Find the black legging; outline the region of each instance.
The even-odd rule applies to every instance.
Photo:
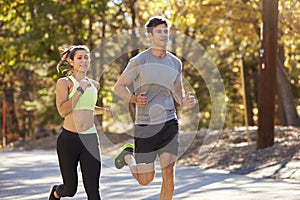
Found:
[[[88,197],[88,200],[100,200],[99,183],[101,168],[101,164],[99,147],[98,136],[97,134],[80,134],[74,133],[64,129],[63,128],[57,139],[57,151],[59,162],[59,164],[63,180],[63,184],[58,186],[56,189],[57,194],[61,197],[71,197],[75,195],[77,190],[78,180],[77,167],[79,161],[82,174],[84,187]]]

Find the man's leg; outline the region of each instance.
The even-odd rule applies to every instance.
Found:
[[[160,196],[160,200],[172,200],[174,191],[175,183],[174,184],[175,174],[175,166],[176,156],[168,152],[165,152],[160,155],[160,162],[162,174],[162,184]]]
[[[155,168],[154,163],[146,163],[148,164],[143,163],[137,164],[135,159],[133,155],[129,154],[128,154],[124,156],[125,161],[129,167],[134,178],[142,185],[147,185],[153,181],[155,174]]]

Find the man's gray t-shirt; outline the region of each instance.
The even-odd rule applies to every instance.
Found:
[[[136,124],[159,124],[168,121],[177,117],[174,102],[173,93],[174,87],[174,83],[183,81],[181,75],[182,69],[182,64],[180,60],[175,56],[169,52],[162,58],[157,57],[153,55],[150,49],[147,49],[131,59],[128,64],[123,73],[124,76],[133,81],[134,92],[136,96],[142,92],[146,93],[147,99],[147,103],[146,107],[141,108],[136,105]]]

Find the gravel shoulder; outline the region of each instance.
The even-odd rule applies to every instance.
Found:
[[[300,181],[300,139],[299,141],[300,128],[288,126],[275,127],[275,135],[274,146],[262,149],[256,149],[256,142],[257,127],[249,127],[248,129],[251,142],[249,143],[248,141],[245,127],[233,129],[224,129],[218,138],[214,146],[208,154],[204,158],[199,156],[199,151],[205,139],[205,135],[202,130],[194,137],[192,142],[178,160],[178,165],[191,166],[195,166],[204,169],[221,169],[236,174],[240,174],[258,178],[264,178],[281,179],[295,181]],[[32,141],[17,141],[8,145],[3,151],[17,151],[40,150],[47,150],[54,149],[56,145],[56,140],[57,134]],[[126,134],[105,133],[106,138],[112,143],[118,146],[127,141],[132,139],[132,137]]]

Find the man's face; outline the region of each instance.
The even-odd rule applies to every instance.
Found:
[[[165,51],[169,38],[169,30],[165,24],[162,24],[158,25],[152,29],[152,33],[149,34],[149,38],[151,39],[151,47],[160,49],[164,49]]]

